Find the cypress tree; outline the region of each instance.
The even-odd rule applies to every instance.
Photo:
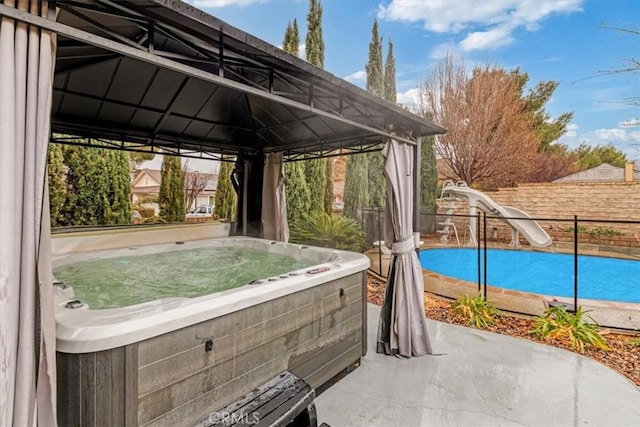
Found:
[[[385,83],[383,73],[382,46],[382,39],[379,35],[377,21],[374,20],[372,31],[372,38],[369,45],[369,59],[366,66],[367,78],[367,90],[380,97],[383,97],[385,92]],[[386,192],[384,174],[384,159],[381,152],[366,154],[367,170],[368,192],[369,196],[366,205],[373,207],[381,207],[385,205],[386,199]]]
[[[298,28],[297,19],[294,18],[291,31],[291,44],[289,52],[294,52],[293,54],[298,57],[299,51],[299,32]]]
[[[384,175],[384,157],[381,152],[374,152],[366,154],[368,189],[369,197],[366,204],[362,206],[377,207],[381,207],[385,206],[386,200],[386,185]]]
[[[185,220],[185,178],[180,158],[173,156],[164,156],[161,171],[161,182],[158,201],[160,209],[160,216],[167,222],[180,222]]]
[[[308,26],[307,31],[305,48],[306,50],[306,60],[310,63],[320,68],[323,68],[324,60],[324,45],[322,33],[322,7],[319,0],[310,0],[307,21]],[[315,159],[303,161],[306,182],[310,195],[310,210],[326,210],[325,202],[327,190],[326,187],[327,159]]]
[[[305,49],[306,47],[306,60],[322,69],[324,65],[324,45],[322,33],[322,7],[319,0],[310,0],[309,7],[309,11],[307,17],[307,31]]]
[[[366,66],[366,75],[367,73],[366,87],[368,91],[380,97],[384,97],[384,80],[383,71],[382,48],[382,38],[379,37],[377,20],[374,19],[372,30],[372,38],[369,44],[369,57]]]
[[[105,150],[107,155],[103,156],[104,161],[107,162],[105,170],[109,171],[110,180],[108,182],[108,194],[106,198],[107,202],[104,211],[104,218],[105,224],[128,224],[131,220],[131,196],[130,173],[131,160],[128,152],[112,150]]]
[[[344,206],[343,215],[358,220],[357,209],[366,206],[369,198],[367,180],[367,154],[354,154],[347,157],[344,196]]]
[[[293,23],[289,22],[286,29],[283,44],[283,50],[295,56],[298,56],[299,46],[299,37],[297,21],[298,20],[294,19]]]
[[[67,223],[62,225],[99,225],[99,212],[102,205],[103,183],[100,165],[98,164],[99,158],[96,154],[96,148],[74,147],[68,147],[65,151],[65,162],[68,168],[67,177],[68,193],[64,210]]]
[[[333,163],[330,158],[325,158],[325,175],[324,198],[324,209],[327,214],[331,214],[333,205]]]
[[[66,222],[64,215],[64,209],[66,198],[66,170],[64,162],[63,146],[60,144],[49,144],[48,149],[48,167],[47,167],[49,191],[50,210],[51,226],[54,227],[64,225]]]
[[[304,175],[305,171],[305,166],[301,161],[289,162],[285,164],[285,186],[288,222],[292,224],[308,214],[311,208],[311,202],[312,196],[310,192]],[[318,198],[317,194],[312,197]]]
[[[303,162],[304,172],[310,197],[309,211],[325,211],[325,192],[326,170],[326,159],[314,159],[312,160],[307,160]]]
[[[218,218],[232,221],[236,221],[236,209],[237,205],[236,198],[236,194],[231,181],[231,176],[235,165],[231,162],[223,161],[220,167],[215,197],[215,213]]]
[[[436,214],[436,201],[438,197],[437,191],[438,189],[438,180],[437,163],[434,144],[436,139],[432,136],[422,138],[421,145],[421,190],[420,188],[421,207],[426,208],[426,213]],[[435,221],[432,222],[435,226]]]
[[[396,78],[395,61],[393,53],[393,44],[391,40],[389,40],[387,54],[385,63],[384,74],[384,98],[389,101],[395,104],[397,101]]]
[[[131,210],[130,201],[130,161],[128,153],[91,147],[67,147],[62,150],[66,171],[66,194],[61,215],[58,211],[57,220],[57,225],[92,225],[125,224],[130,223]]]
[[[291,223],[309,212],[311,196],[305,175],[305,167],[304,162],[288,162],[284,164],[285,176],[285,197],[286,201],[288,222]],[[299,36],[298,31],[297,22],[294,18],[293,24],[288,24],[285,34],[284,45],[284,50],[293,55],[297,56],[299,48]]]

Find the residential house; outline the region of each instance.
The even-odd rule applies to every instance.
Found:
[[[640,169],[633,163],[626,164],[625,167],[618,167],[605,163],[600,165],[587,170],[581,171],[553,181],[555,183],[584,182],[623,182],[640,181]]]
[[[159,208],[157,203],[161,181],[161,171],[153,169],[141,169],[135,176],[131,184],[131,202],[153,210],[156,216],[159,212]],[[215,192],[217,185],[217,174],[200,173],[196,171],[186,173],[185,180],[185,191],[189,196],[189,193],[196,192],[192,197],[186,197],[192,201],[186,208],[189,211],[200,205],[214,205]]]

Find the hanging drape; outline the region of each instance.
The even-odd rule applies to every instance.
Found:
[[[283,157],[282,153],[269,153],[265,155],[262,198],[262,237],[266,239],[288,242],[289,233],[286,208],[284,182],[284,172]]]
[[[55,36],[38,28],[2,16],[0,24],[0,331],[0,425],[12,426],[55,425],[55,328],[51,266],[49,209],[46,177],[46,160],[49,135],[53,72],[56,47]],[[56,14],[47,1],[29,0],[4,0],[4,6],[15,8],[55,20]]]
[[[385,160],[384,172],[387,186],[387,199],[384,228],[386,246],[392,251],[392,263],[379,322],[377,345],[377,353],[398,354],[406,357],[419,356],[432,353],[424,309],[424,288],[422,272],[416,252],[412,221],[414,213],[414,150],[411,145],[391,139],[386,143],[383,153]]]

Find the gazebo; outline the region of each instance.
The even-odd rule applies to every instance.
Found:
[[[217,159],[232,154],[239,164],[238,231],[247,236],[278,238],[278,222],[286,218],[265,214],[264,206],[273,206],[277,199],[278,179],[271,179],[285,161],[376,151],[390,139],[414,152],[410,174],[414,187],[411,200],[419,211],[419,137],[444,133],[444,128],[411,113],[178,0],[80,0],[57,2],[30,0],[0,0],[0,12],[0,208],[0,238],[3,243],[0,259],[0,345],[2,373],[0,380],[0,424],[28,425],[35,415],[41,425],[49,424],[55,415],[55,343],[51,275],[49,211],[46,178],[46,155],[48,142],[90,145],[99,140],[115,149],[134,150],[160,149],[169,154]]]

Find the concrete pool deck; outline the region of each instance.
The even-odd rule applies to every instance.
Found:
[[[623,376],[598,362],[578,354],[525,340],[429,320],[429,331],[435,352],[443,355],[409,359],[403,359],[376,354],[375,347],[379,307],[368,304],[368,352],[360,367],[328,389],[316,399],[318,419],[334,427],[351,426],[459,426],[464,425],[487,426],[626,426],[637,425],[640,418],[640,390]]]

